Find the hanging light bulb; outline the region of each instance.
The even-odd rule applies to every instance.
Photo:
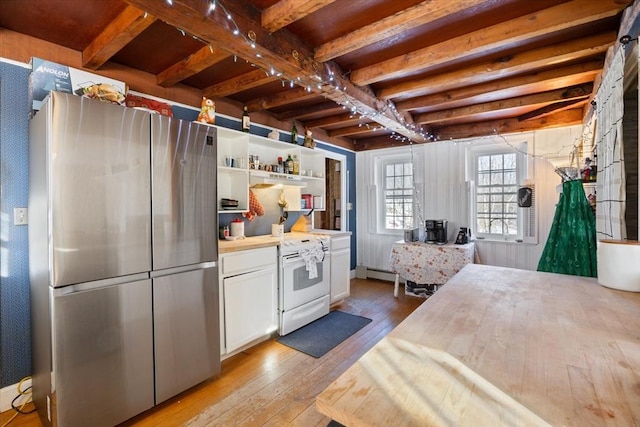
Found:
[[[216,7],[216,1],[214,0],[210,3],[208,11],[210,13],[214,11],[215,11]]]

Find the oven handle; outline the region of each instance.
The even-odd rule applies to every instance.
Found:
[[[291,254],[283,255],[281,256],[283,265],[288,264],[286,265],[294,263],[298,261],[303,261],[301,256],[297,253],[293,253]],[[323,256],[321,261],[318,261],[321,263],[325,261],[327,252],[328,252],[328,248],[326,248],[323,244]]]

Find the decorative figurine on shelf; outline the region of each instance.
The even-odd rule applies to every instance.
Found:
[[[311,148],[315,148],[316,144],[314,140],[313,139],[311,130],[309,128],[305,128],[305,133],[303,145],[306,147]]]
[[[212,100],[203,96],[201,104],[201,109],[197,119],[197,123],[198,122],[209,124],[215,124],[215,102]]]

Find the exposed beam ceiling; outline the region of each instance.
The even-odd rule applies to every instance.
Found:
[[[417,142],[462,138],[577,124],[588,112],[607,57],[618,48],[619,28],[632,28],[640,12],[640,0],[400,0],[335,1],[324,0],[84,0],[81,8],[71,1],[33,0],[26,9],[19,0],[0,1],[1,54],[5,58],[28,62],[31,56],[41,57],[125,81],[132,90],[199,108],[203,95],[215,99],[218,113],[239,117],[244,104],[250,109],[253,123],[287,129],[294,120],[299,128],[312,128],[315,137],[346,148],[361,150]]]

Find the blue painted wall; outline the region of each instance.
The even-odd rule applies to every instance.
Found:
[[[28,258],[28,226],[13,226],[13,208],[28,206],[28,83],[29,69],[13,64],[0,62],[0,388],[17,383],[24,377],[31,375],[30,312]],[[352,240],[351,269],[356,266],[355,242],[355,153],[319,143],[319,147],[345,155],[351,179],[349,191],[354,208],[349,214],[349,223],[353,233]],[[248,235],[269,234],[271,221],[262,221],[259,227],[256,221],[246,230]],[[196,120],[197,111],[180,107],[173,107],[174,117],[186,120]],[[217,116],[216,125],[240,130],[240,121]],[[266,136],[272,130],[252,124],[251,133]],[[290,226],[300,214],[292,213],[287,222]],[[226,216],[231,214],[220,214],[221,223],[231,221]],[[281,140],[288,141],[288,132],[281,132]]]
[[[0,350],[0,387],[16,383],[22,378],[31,374],[31,363],[28,252],[28,226],[13,226],[13,211],[15,207],[28,207],[28,116],[29,112],[27,94],[29,69],[6,63],[0,61]]]

